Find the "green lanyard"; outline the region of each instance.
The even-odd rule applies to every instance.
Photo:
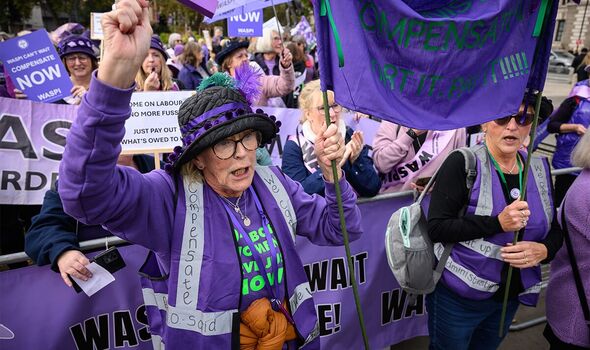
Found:
[[[485,144],[486,150],[494,166],[499,174],[501,181],[502,184],[504,189],[508,195],[509,198],[512,198],[511,194],[506,181],[504,174],[499,165],[495,159],[489,151],[488,147]],[[519,171],[519,197],[522,193],[522,175],[523,177],[522,164],[520,158],[517,153],[517,163]],[[516,199],[518,198],[514,198],[512,199]]]

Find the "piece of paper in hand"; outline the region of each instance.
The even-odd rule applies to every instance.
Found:
[[[109,272],[101,266],[94,262],[92,262],[85,267],[92,273],[92,277],[86,281],[84,281],[73,276],[72,277],[75,281],[80,287],[89,297],[91,296],[115,280],[114,276]]]

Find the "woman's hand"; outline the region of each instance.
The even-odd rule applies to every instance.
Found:
[[[547,247],[542,243],[527,241],[516,242],[516,246],[509,242],[506,247],[501,248],[501,257],[512,266],[516,268],[527,268],[537,266],[542,261],[547,258]]]
[[[156,91],[160,90],[160,80],[157,72],[153,71],[148,75],[144,83],[144,91]]]
[[[70,92],[73,97],[76,97],[82,99],[83,96],[87,91],[85,87],[78,85],[75,86],[74,85]]]
[[[291,66],[293,57],[289,49],[288,48],[284,48],[281,55],[281,59],[280,62],[283,68],[288,68]]]
[[[584,135],[586,131],[586,127],[584,125],[580,124],[574,124],[575,127],[574,130],[578,135],[582,136]]]
[[[98,79],[111,86],[124,89],[128,88],[133,84],[135,76],[148,52],[152,33],[148,12],[149,2],[145,0],[122,0],[117,2],[115,10],[104,14],[101,19],[104,37],[104,55],[98,70]]]
[[[315,151],[317,159],[323,175],[326,181],[332,183],[339,180],[341,176],[341,170],[338,168],[338,179],[334,179],[330,161],[335,160],[336,164],[340,164],[345,152],[344,140],[339,132],[337,127],[335,124],[331,124],[328,128],[323,131],[316,139],[315,146]]]
[[[355,131],[351,137],[351,141],[346,144],[345,152],[343,157],[340,163],[340,167],[344,166],[344,165],[348,159],[352,165],[356,160],[357,160],[363,148],[364,144],[363,136],[362,131]]]
[[[26,99],[28,98],[26,94],[25,94],[20,90],[15,88],[13,91],[15,96],[14,98],[19,99]]]
[[[70,250],[63,253],[58,257],[57,264],[62,278],[64,282],[67,286],[72,287],[72,284],[68,277],[70,275],[77,278],[85,281],[92,277],[92,274],[85,266],[89,264],[90,262],[83,253],[77,250]]]
[[[506,232],[510,232],[517,231],[525,227],[528,221],[528,219],[531,213],[528,207],[528,203],[520,200],[516,200],[510,204],[511,205],[506,206],[498,216],[499,221],[503,231]]]

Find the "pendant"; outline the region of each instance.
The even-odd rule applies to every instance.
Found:
[[[245,226],[250,226],[251,222],[252,221],[248,218],[250,217],[244,216],[243,218],[243,222]]]
[[[517,188],[513,188],[512,190],[511,188],[510,194],[511,198],[516,199],[518,199],[520,196],[520,190]]]
[[[240,208],[238,206],[234,206],[234,209],[236,213],[239,213],[240,212]]]

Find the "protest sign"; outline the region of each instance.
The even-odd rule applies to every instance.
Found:
[[[63,104],[48,104],[16,99],[0,98],[0,159],[2,159],[2,168],[0,172],[0,204],[41,204],[45,193],[54,183],[58,174],[58,168],[63,152],[66,141],[66,135],[77,113],[77,107]]]
[[[273,0],[275,1],[267,0],[229,0],[220,2],[214,16],[210,18],[205,18],[204,23],[211,23],[225,19],[232,16],[241,15],[250,12],[268,7],[273,5],[277,5],[291,1],[292,0]]]
[[[502,0],[495,2],[468,0],[455,0],[441,3],[430,2],[418,8],[417,3],[386,0],[366,1],[330,1],[330,16],[322,16],[320,11],[314,11],[319,44],[319,60],[323,87],[335,91],[336,101],[346,107],[414,128],[444,130],[473,125],[515,113],[523,97],[531,71],[536,69],[532,65],[538,39],[532,35],[538,19],[540,1],[518,1]],[[339,30],[340,40],[336,40],[328,17],[334,20],[335,27]],[[343,67],[339,67],[338,50],[341,46],[345,62]],[[320,0],[313,2],[319,10]]]
[[[90,16],[91,14],[90,25],[90,33],[91,39],[96,40],[102,40],[103,38],[103,33],[102,29],[101,20],[103,13],[90,12]]]
[[[181,134],[178,128],[178,109],[185,99],[194,94],[194,91],[168,91],[166,92],[159,91],[155,92],[137,92],[132,95],[131,104],[131,116],[126,122],[125,127],[126,131],[125,136],[121,143],[122,147],[124,153],[142,153],[169,152],[176,146],[181,144]]]
[[[30,100],[42,102],[52,102],[71,95],[72,84],[66,69],[59,57],[45,29],[40,29],[30,34],[5,41],[0,43],[0,59],[4,64],[5,68],[17,89],[21,90]]]
[[[263,15],[262,10],[257,10],[255,11],[229,17],[228,22],[228,35],[232,37],[240,36],[243,37],[258,37],[262,36],[262,27]]]

